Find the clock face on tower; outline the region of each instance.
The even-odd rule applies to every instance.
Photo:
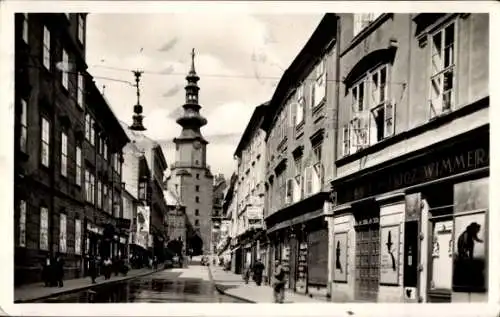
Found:
[[[201,148],[201,142],[199,141],[195,141],[194,144],[193,143],[195,149],[197,149]]]

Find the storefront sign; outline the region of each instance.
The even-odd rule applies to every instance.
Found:
[[[128,230],[130,229],[131,221],[130,219],[118,218],[117,219],[117,229],[120,230]]]
[[[485,292],[487,287],[486,268],[487,263],[486,254],[485,241],[487,237],[487,232],[485,229],[485,221],[486,217],[485,213],[479,213],[467,215],[457,216],[455,218],[453,231],[455,235],[453,253],[453,290],[460,292]]]
[[[397,225],[381,227],[381,243],[380,247],[381,252],[380,257],[380,283],[387,285],[399,285],[399,257],[400,249],[399,251],[400,243],[400,224]]]
[[[334,281],[339,282],[347,282],[347,232],[343,232],[339,233],[334,233],[334,241],[335,255],[334,262],[335,260],[334,267]]]
[[[338,204],[342,204],[379,194],[411,186],[430,181],[489,166],[489,146],[488,139],[485,137],[474,140],[473,144],[456,144],[451,148],[444,150],[432,152],[421,158],[416,158],[401,164],[395,167],[377,172],[369,176],[363,177],[354,181],[346,182],[336,189]]]
[[[298,263],[297,268],[298,274],[296,284],[296,288],[297,292],[304,293],[306,293],[307,289],[307,274],[308,268],[307,263],[308,251],[308,247],[307,243],[303,242],[304,243],[300,243],[299,247],[298,258]]]
[[[87,230],[97,234],[103,235],[104,231],[104,229],[100,227],[98,227],[91,223],[87,223]]]
[[[137,228],[138,232],[144,232],[149,233],[150,231],[150,208],[147,206],[138,206],[137,209],[137,221],[138,225]]]
[[[246,213],[247,219],[250,220],[258,220],[263,218],[263,211],[261,207],[248,207]]]
[[[284,245],[282,251],[282,265],[284,272],[286,272],[287,277],[285,287],[288,288],[289,288],[289,284],[290,264],[290,246],[286,245]]]

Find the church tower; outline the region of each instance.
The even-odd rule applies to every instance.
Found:
[[[201,78],[196,74],[194,61],[195,53],[193,48],[191,55],[191,68],[186,78],[184,112],[176,121],[182,128],[181,135],[173,140],[176,146],[176,161],[171,168],[171,181],[177,194],[186,206],[186,214],[192,230],[187,231],[186,251],[192,250],[195,255],[210,253],[211,235],[211,220],[213,201],[213,176],[210,171],[210,167],[206,163],[207,147],[208,143],[201,134],[201,128],[207,124],[207,120],[200,114],[199,89],[198,82]]]

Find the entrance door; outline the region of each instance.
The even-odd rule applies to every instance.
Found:
[[[451,302],[452,276],[453,246],[453,219],[448,219],[446,220],[440,220],[432,223],[432,240],[431,247],[430,270],[430,277],[428,297],[430,302]]]
[[[380,265],[379,256],[379,246],[380,242],[379,237],[379,224],[377,223],[364,224],[356,227],[356,256],[355,299],[364,302],[376,302],[377,300],[379,280],[379,269]]]

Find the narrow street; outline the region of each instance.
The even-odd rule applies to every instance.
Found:
[[[187,268],[165,270],[148,275],[114,283],[98,285],[90,289],[52,297],[36,301],[36,303],[132,303],[136,302],[151,303],[237,303],[241,301],[218,293],[209,277],[208,268],[200,265],[191,265]]]

